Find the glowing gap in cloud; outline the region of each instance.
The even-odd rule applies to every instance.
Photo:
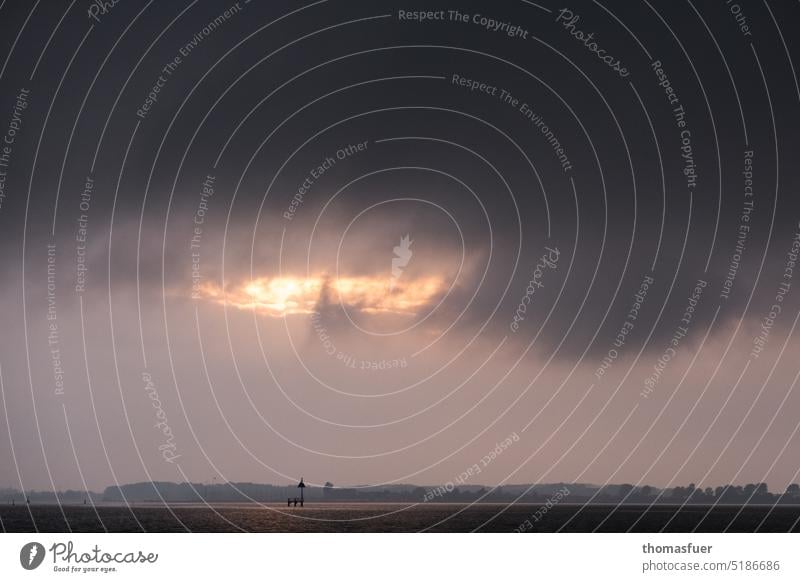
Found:
[[[203,285],[201,295],[205,299],[242,309],[253,309],[263,314],[277,317],[295,314],[310,314],[318,310],[321,303],[340,303],[348,308],[370,314],[385,314],[414,315],[421,309],[432,304],[433,300],[445,291],[444,279],[438,277],[398,280],[387,277],[346,277],[332,278],[325,275],[308,277],[260,277],[229,285],[224,291],[220,286],[209,283]]]

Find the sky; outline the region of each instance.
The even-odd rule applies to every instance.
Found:
[[[794,67],[800,55],[790,24],[800,18],[798,3],[586,2],[404,3],[324,0],[316,2],[72,2],[5,2],[0,9],[0,330],[0,486],[30,489],[101,489],[107,485],[148,480],[334,484],[443,483],[477,466],[468,484],[580,482],[666,486],[762,482],[781,492],[800,472],[798,361],[800,187],[800,91]]]

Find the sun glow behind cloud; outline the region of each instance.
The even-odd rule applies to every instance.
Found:
[[[371,314],[395,314],[413,316],[429,305],[446,290],[443,278],[437,276],[416,279],[394,280],[388,277],[331,277],[321,274],[302,278],[290,276],[254,278],[229,285],[223,290],[219,285],[205,284],[202,288],[201,297],[212,301],[241,309],[250,309],[266,315],[277,317],[295,314],[310,314],[318,310],[321,303],[339,303],[348,308]]]

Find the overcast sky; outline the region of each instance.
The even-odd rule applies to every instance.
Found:
[[[477,463],[482,469],[473,484],[570,481],[702,486],[766,481],[775,491],[798,479],[800,455],[797,322],[800,274],[793,262],[800,247],[799,90],[793,67],[800,53],[789,23],[800,16],[798,3],[575,2],[568,6],[522,1],[401,4],[379,1],[145,3],[130,0],[103,10],[88,2],[6,2],[0,9],[0,134],[0,378],[0,486],[61,490],[157,479],[355,484],[447,482]],[[516,433],[520,440],[487,463],[495,444]]]

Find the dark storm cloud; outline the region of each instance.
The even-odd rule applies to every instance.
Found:
[[[308,137],[346,118],[369,110],[414,107],[359,117],[313,139],[283,167],[262,208],[256,261],[271,263],[279,227],[271,218],[282,213],[309,171],[347,143],[396,137],[425,136],[454,142],[415,140],[371,145],[371,151],[347,160],[312,188],[300,212],[312,216],[336,189],[363,172],[402,166],[429,167],[433,170],[386,171],[361,180],[341,195],[327,213],[343,219],[384,197],[413,195],[437,202],[456,215],[472,249],[485,251],[489,241],[485,207],[492,227],[494,256],[504,263],[486,285],[487,308],[504,289],[519,244],[519,211],[523,234],[521,262],[509,293],[520,292],[544,240],[546,226],[566,257],[576,257],[562,296],[562,320],[568,323],[589,290],[590,301],[566,345],[578,350],[590,338],[615,295],[624,268],[627,275],[608,320],[617,322],[656,257],[656,292],[666,298],[676,266],[681,265],[665,320],[673,320],[682,309],[683,297],[699,277],[708,279],[715,294],[730,266],[742,205],[742,181],[736,169],[743,165],[744,137],[735,93],[709,37],[699,20],[680,20],[689,32],[702,32],[683,41],[691,62],[667,37],[644,41],[647,49],[663,66],[685,112],[698,176],[690,213],[680,132],[665,93],[642,50],[628,51],[627,60],[641,68],[635,83],[656,129],[658,151],[643,111],[631,89],[599,75],[583,78],[584,48],[549,23],[556,18],[516,2],[497,8],[508,22],[530,22],[530,43],[542,47],[532,63],[505,38],[472,23],[434,28],[436,34],[414,23],[399,27],[377,19],[368,29],[388,32],[373,48],[404,44],[435,44],[450,48],[381,50],[332,63],[321,72],[302,73],[318,63],[330,38],[322,33],[276,54],[277,68],[289,76],[304,74],[258,108],[225,153],[222,171],[212,172],[208,165],[220,152],[219,135],[228,136],[234,128],[230,113],[238,100],[255,105],[246,88],[260,82],[263,63],[237,84],[206,120],[215,90],[197,91],[168,129],[179,103],[219,55],[200,48],[182,63],[182,75],[172,78],[137,135],[153,149],[135,148],[123,176],[114,214],[122,244],[114,245],[115,267],[131,274],[137,253],[131,239],[146,192],[141,279],[160,286],[159,244],[178,165],[194,131],[199,128],[171,199],[165,261],[169,273],[185,273],[184,240],[203,180],[208,173],[219,174],[214,220],[220,229],[246,161],[265,137],[297,109],[321,95],[361,82],[360,87],[341,91],[302,111],[274,134],[249,167],[237,195],[229,229],[237,269],[248,254],[255,213],[275,172]],[[796,114],[791,85],[779,84],[766,93],[755,61],[741,54],[737,69],[756,81],[737,84],[754,159],[756,206],[735,292],[719,315],[738,318],[760,262],[772,220],[776,164],[768,93],[778,120]],[[60,192],[62,219],[58,234],[69,241],[80,213],[76,201],[96,148],[72,146],[60,190],[57,171],[37,171],[35,192]],[[127,145],[124,115],[112,119],[94,175],[100,186],[92,203],[93,239],[104,240],[100,225],[108,221],[120,164]],[[548,142],[519,111],[493,96],[452,85],[453,73],[513,92],[546,121],[568,153],[572,169],[568,174],[558,168]],[[125,80],[107,65],[114,79],[94,88],[84,108],[76,142],[100,128],[107,106]],[[165,63],[183,46],[175,37],[155,45],[126,88],[119,110],[128,110],[139,102],[148,64]],[[396,6],[350,4],[322,9],[318,21],[394,13]],[[795,202],[784,197],[776,214],[772,240],[785,245],[795,228]],[[29,217],[32,241],[47,237],[50,206],[45,196],[33,196]],[[62,98],[53,114],[49,134],[66,132],[80,102]],[[647,7],[637,5],[619,15],[634,32],[646,24],[664,27]],[[81,74],[69,77],[63,94],[78,94],[79,77],[102,53],[87,51],[73,67]],[[229,59],[203,80],[204,87],[228,88],[221,80],[225,64],[236,63],[229,80],[245,70],[243,61]],[[782,48],[776,40],[760,45],[760,61],[769,69],[783,61]],[[9,202],[7,239],[18,241],[22,196]],[[41,159],[61,161],[67,135],[45,141]],[[588,33],[603,14],[596,6],[580,9],[580,28]],[[239,38],[239,31],[227,24],[214,31],[213,42],[224,46]],[[364,81],[410,74],[444,76],[437,82]],[[620,54],[631,39],[604,33],[601,38],[609,53]],[[338,55],[365,51],[363,42],[345,34]],[[180,30],[201,29],[206,17],[195,13],[180,22]],[[513,203],[496,171],[465,148],[486,155],[514,193]],[[136,27],[166,18],[145,10]],[[778,176],[785,184],[797,181],[785,163]],[[784,151],[791,151],[793,135],[778,132]],[[38,119],[31,119],[26,137],[33,146]],[[121,46],[111,59],[136,62]],[[666,188],[662,190],[657,152],[661,152]],[[698,316],[709,322],[714,310],[704,307]],[[436,231],[428,234],[452,240],[453,233]],[[553,329],[551,337],[561,338],[567,326]],[[480,5],[464,6],[462,13],[477,13]],[[569,177],[574,180],[578,204],[575,208]],[[477,199],[447,173],[474,189]],[[772,252],[770,258],[778,270],[782,257]],[[523,148],[516,145],[486,123],[495,125]],[[169,129],[157,161],[153,155]],[[661,7],[667,21],[678,16]],[[543,190],[528,161],[538,169]],[[670,324],[656,331],[668,337]],[[720,184],[718,157],[725,171]],[[549,82],[546,87],[524,71]],[[735,37],[727,28],[716,35]],[[72,21],[65,34],[79,25]]]

